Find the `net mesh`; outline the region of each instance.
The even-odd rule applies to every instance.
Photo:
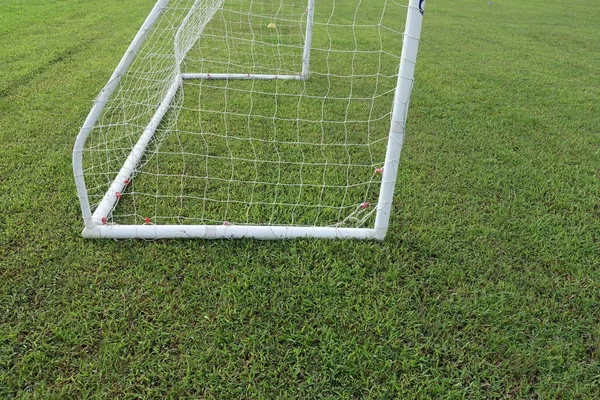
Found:
[[[107,219],[108,224],[227,224],[368,227],[373,224],[384,161],[407,7],[392,0],[319,0],[315,4],[308,78],[302,79],[309,12],[306,0],[175,0],[168,2],[100,116],[84,147],[84,174],[92,211],[97,207],[174,82],[182,75],[183,80],[145,151]],[[216,79],[230,73],[232,79]]]

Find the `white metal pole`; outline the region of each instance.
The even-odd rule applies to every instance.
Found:
[[[183,54],[180,53],[180,47],[179,43],[181,39],[181,35],[188,23],[191,16],[199,5],[201,0],[196,0],[192,6],[190,10],[180,25],[176,33],[174,41],[174,52],[176,58],[177,70],[180,75],[180,65],[184,58],[185,58],[186,52]]]
[[[299,75],[281,75],[259,74],[254,74],[248,73],[244,74],[234,73],[216,73],[212,74],[208,73],[182,73],[181,76],[183,80],[193,79],[218,80],[301,80],[304,78]]]
[[[303,54],[302,63],[302,71],[301,75],[303,79],[308,79],[310,71],[309,72],[310,53],[311,51],[312,35],[314,18],[315,0],[308,0],[307,17],[307,21]]]
[[[122,167],[93,214],[92,219],[95,224],[103,224],[102,219],[109,216],[108,215],[116,203],[119,197],[118,193],[121,193],[134,172],[136,167],[143,156],[149,143],[162,119],[168,110],[171,102],[175,96],[181,84],[181,78],[176,76],[163,100],[149,123],[144,130]]]
[[[212,3],[207,4],[207,1],[200,0],[196,0],[192,6],[184,19],[179,26],[174,39],[174,48],[176,59],[178,73],[180,73],[180,66],[185,58],[187,53],[199,38],[207,22],[211,20],[217,12],[222,6],[225,0],[212,0]],[[192,41],[187,42],[184,48],[180,46],[182,41],[181,36],[185,31],[190,20],[202,3],[203,6],[199,14],[205,22],[204,24],[200,24],[200,30],[193,31],[195,39]]]
[[[198,225],[95,225],[90,229],[85,228],[82,235],[86,238],[102,238],[125,239],[137,238],[150,239],[173,238],[195,238],[218,239],[250,238],[267,240],[276,239],[289,239],[309,237],[314,238],[343,239],[372,239],[376,237],[375,229],[357,228],[310,227],[262,226],[238,226],[234,225],[226,226]]]
[[[83,150],[86,140],[96,123],[108,100],[117,87],[123,75],[133,60],[148,34],[170,0],[159,0],[154,7],[133,40],[107,84],[101,91],[85,121],[76,139],[73,151],[73,170],[84,221],[87,228],[94,226],[83,172]]]
[[[409,5],[403,40],[403,46],[391,120],[391,124],[378,203],[375,227],[377,238],[381,239],[385,237],[388,228],[400,156],[404,139],[406,119],[414,78],[414,74],[424,10],[424,0],[410,0]]]

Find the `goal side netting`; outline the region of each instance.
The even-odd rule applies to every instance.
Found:
[[[316,0],[159,0],[96,101],[75,142],[73,168],[85,224],[84,237],[129,238],[197,237],[218,238],[254,237],[259,238],[328,237],[383,238],[387,231],[417,53],[423,10],[423,0]]]

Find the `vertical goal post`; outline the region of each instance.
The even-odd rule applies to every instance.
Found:
[[[82,235],[87,238],[232,238],[287,239],[303,237],[330,238],[384,239],[387,232],[413,82],[425,0],[410,0],[403,7],[395,0],[355,0],[350,7],[339,1],[289,0],[158,0],[95,102],[78,135],[73,149],[73,170],[85,226]],[[394,25],[399,6],[406,11],[403,32]],[[370,59],[375,73],[364,73]],[[389,97],[387,112],[380,104]],[[311,52],[319,59],[311,66]],[[381,126],[389,127],[383,136]]]

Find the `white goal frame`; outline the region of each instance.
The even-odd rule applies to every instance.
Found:
[[[288,226],[214,225],[161,225],[155,224],[133,225],[106,224],[106,217],[111,213],[143,155],[156,130],[169,108],[170,104],[186,79],[257,79],[308,80],[310,72],[310,57],[315,0],[307,0],[307,19],[301,73],[295,75],[181,73],[179,70],[166,95],[160,104],[96,209],[92,212],[84,179],[83,156],[85,143],[111,96],[151,30],[170,0],[158,0],[132,42],[106,85],[98,96],[77,137],[73,151],[73,171],[85,227],[81,235],[86,238],[111,238],[115,239],[136,238],[149,239],[172,238],[232,238],[287,239],[304,237],[327,238],[384,239],[388,228],[399,162],[405,134],[405,125],[414,78],[414,74],[423,16],[425,0],[409,0],[400,64],[394,96],[390,128],[376,212],[374,228]],[[202,0],[197,0],[179,27],[174,46],[178,44],[177,38],[185,28],[191,15]]]

